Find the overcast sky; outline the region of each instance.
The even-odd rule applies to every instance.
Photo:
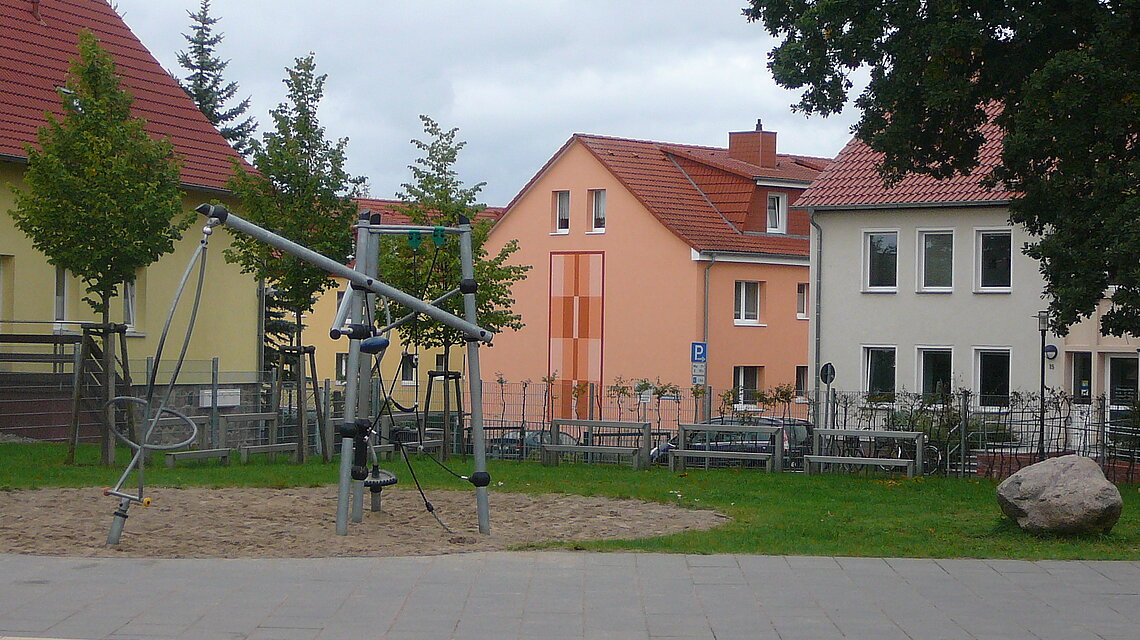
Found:
[[[833,157],[849,138],[854,109],[830,118],[806,117],[789,109],[799,94],[776,88],[765,65],[773,43],[760,25],[748,23],[740,13],[745,0],[213,0],[210,13],[221,20],[214,28],[225,35],[217,54],[230,61],[225,77],[240,84],[240,95],[252,97],[252,113],[264,128],[270,110],[285,98],[284,73],[296,58],[314,52],[318,71],[328,75],[319,116],[329,138],[348,137],[349,172],[368,177],[372,197],[391,198],[410,177],[407,167],[418,156],[409,141],[423,136],[418,114],[427,114],[468,142],[457,167],[464,183],[487,182],[481,198],[488,205],[505,205],[573,132],[725,147],[728,131],[751,130],[761,118],[765,129],[779,132],[779,152]],[[164,67],[180,78],[187,74],[175,61],[191,25],[186,10],[197,11],[200,0],[113,0],[128,24]]]

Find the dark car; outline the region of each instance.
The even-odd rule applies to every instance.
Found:
[[[486,452],[489,457],[504,459],[525,459],[538,453],[542,444],[550,442],[550,432],[546,430],[527,430],[521,442],[518,431],[506,430],[497,436],[486,438]],[[575,445],[579,443],[577,438],[570,434],[563,432],[559,432],[559,444]]]
[[[745,426],[755,425],[764,426],[783,426],[783,455],[785,468],[802,468],[804,454],[810,450],[812,427],[811,423],[804,419],[788,417],[761,416],[750,419],[747,424],[723,417],[715,418],[703,424],[714,424]],[[730,431],[694,431],[685,446],[688,450],[732,451],[756,453],[772,453],[772,439],[764,434]],[[677,437],[675,436],[667,442],[660,444],[651,451],[651,460],[655,462],[665,462],[669,450],[677,448]]]

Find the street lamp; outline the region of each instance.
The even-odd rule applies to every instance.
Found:
[[[1041,310],[1036,315],[1040,337],[1040,348],[1039,357],[1040,361],[1039,412],[1039,434],[1038,453],[1039,461],[1045,459],[1045,397],[1046,337],[1049,327],[1049,319],[1050,315],[1048,310]]]

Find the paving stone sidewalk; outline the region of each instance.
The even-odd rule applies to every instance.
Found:
[[[886,640],[1137,640],[1140,636],[1140,562],[1093,562],[901,559],[550,552],[503,552],[424,557],[380,558],[183,560],[64,558],[0,555],[0,640],[19,638],[149,640],[168,639],[272,639],[508,640],[518,638],[644,640],[662,638],[781,640],[881,639]]]

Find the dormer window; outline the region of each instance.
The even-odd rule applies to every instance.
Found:
[[[770,233],[786,233],[787,225],[787,198],[785,194],[771,193],[767,197],[767,231]]]

